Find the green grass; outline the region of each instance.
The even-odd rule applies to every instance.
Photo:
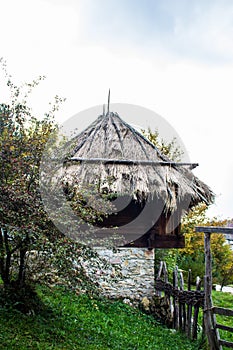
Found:
[[[226,293],[213,291],[212,298],[213,296],[213,305],[216,306],[231,309],[233,309],[233,295],[230,293]],[[218,315],[216,315],[217,323],[224,325],[233,327],[233,317]],[[219,330],[220,336],[221,339],[233,342],[233,333],[227,331]]]
[[[52,290],[40,287],[38,292],[45,306],[40,314],[31,316],[25,315],[13,310],[0,309],[0,322],[1,326],[0,339],[0,349],[14,350],[39,349],[43,350],[52,349],[61,349],[65,350],[74,349],[96,350],[100,349],[123,350],[153,350],[198,350],[198,342],[191,342],[184,335],[170,330],[156,323],[153,318],[142,313],[119,301],[112,302],[105,299],[93,299],[85,295],[78,296],[61,288],[55,288]]]

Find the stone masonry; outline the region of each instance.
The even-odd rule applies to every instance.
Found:
[[[144,297],[151,298],[154,293],[154,250],[149,250],[146,248],[123,248],[111,249],[95,248],[99,255],[107,260],[111,265],[114,271],[120,273],[122,277],[111,278],[105,279],[104,276],[100,283],[106,296],[114,298],[129,298],[130,300],[141,301]],[[113,272],[112,276],[114,277],[115,273]]]

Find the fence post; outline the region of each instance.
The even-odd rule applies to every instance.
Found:
[[[220,339],[219,330],[220,329],[231,331],[233,330],[233,328],[217,324],[216,321],[216,313],[223,312],[221,311],[226,309],[213,307],[212,298],[212,275],[211,252],[211,233],[221,234],[225,234],[233,235],[233,228],[231,227],[202,226],[197,226],[195,229],[196,232],[204,232],[205,236],[205,303],[204,318],[205,332],[208,338],[209,344],[211,350],[222,350],[222,345],[233,348],[233,343],[225,341]],[[228,314],[231,314],[230,310],[228,310]]]
[[[210,348],[212,350],[221,350],[221,348],[218,341],[218,338],[215,327],[216,321],[215,323],[212,307],[213,307],[212,302],[212,272],[211,249],[211,233],[209,232],[204,232],[205,236],[204,235],[205,251],[205,268],[204,287],[205,291],[204,312],[204,318],[206,334],[209,342]]]
[[[187,334],[189,338],[191,338],[192,322],[192,305],[190,304],[188,304],[187,309]],[[189,269],[188,274],[188,291],[191,291],[191,269]]]
[[[197,333],[198,321],[198,317],[200,305],[198,304],[194,306],[194,310],[193,323],[192,335],[192,339],[197,339]],[[201,280],[199,276],[197,276],[196,281],[196,291],[200,291],[201,287]]]
[[[173,314],[174,315],[173,322],[173,328],[177,330],[179,329],[179,313],[178,300],[177,296],[174,295],[173,298],[173,305],[174,309]],[[173,285],[174,289],[178,289],[178,268],[176,265],[176,267],[173,271]]]
[[[180,329],[184,332],[185,332],[186,326],[186,308],[185,303],[181,303],[180,301],[179,306],[179,315]],[[182,271],[180,271],[180,290],[183,291],[184,291],[184,280]]]

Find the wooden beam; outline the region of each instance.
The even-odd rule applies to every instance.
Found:
[[[192,169],[198,166],[199,165],[198,163],[194,163],[182,162],[178,163],[173,161],[159,161],[141,160],[121,159],[101,158],[89,158],[77,157],[73,157],[68,159],[67,158],[64,162],[64,163],[73,162],[78,162],[82,163],[83,162],[93,164],[97,163],[112,164],[134,165],[141,165],[162,166],[188,166],[192,168]]]
[[[227,316],[232,316],[233,318],[233,311],[232,309],[228,309],[219,307],[213,307],[213,311],[215,314]]]
[[[123,246],[126,247],[151,248],[151,249],[156,248],[173,248],[177,249],[178,248],[184,248],[185,246],[185,241],[183,236],[169,235],[154,235],[154,239],[152,240],[144,240],[143,237],[136,240],[125,245]]]
[[[195,227],[195,232],[201,232],[210,233],[227,234],[233,234],[233,228],[227,227],[204,226],[199,226]]]
[[[223,330],[228,331],[233,333],[233,327],[222,325],[217,323],[216,326],[216,328]]]
[[[221,340],[219,341],[220,345],[230,348],[233,348],[233,342],[229,342],[224,340]]]

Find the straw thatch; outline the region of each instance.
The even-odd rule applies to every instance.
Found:
[[[181,166],[171,161],[166,157],[150,142],[140,133],[121,119],[118,114],[112,112],[100,116],[88,127],[73,140],[73,148],[67,166],[68,173],[74,175],[80,185],[85,184],[97,184],[100,190],[110,193],[125,194],[129,194],[139,200],[150,196],[154,196],[163,200],[167,211],[174,212],[180,203],[189,202],[188,209],[202,202],[209,204],[213,202],[213,194],[207,185],[194,176],[191,170],[193,165],[186,165]]]

